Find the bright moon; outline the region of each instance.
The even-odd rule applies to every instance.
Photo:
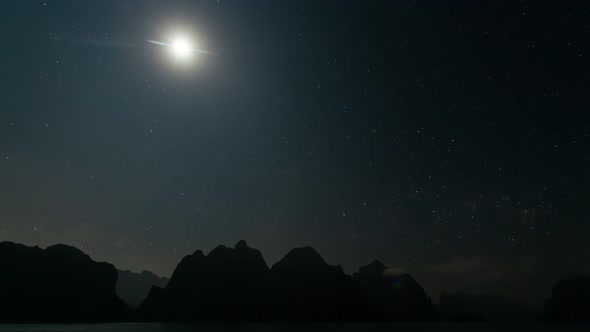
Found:
[[[179,57],[184,58],[188,56],[192,53],[192,48],[190,44],[187,40],[178,38],[180,39],[175,39],[172,44],[172,50],[175,55]]]
[[[201,54],[215,55],[217,53],[205,50],[194,48],[195,47],[189,38],[179,37],[172,39],[168,42],[159,41],[155,40],[147,40],[147,42],[161,46],[167,47],[171,54],[177,61],[186,60],[192,57],[192,55]],[[182,61],[183,63],[186,61]]]

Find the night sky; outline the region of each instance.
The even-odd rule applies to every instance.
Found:
[[[590,272],[590,120],[590,1],[553,1],[278,1],[244,0],[174,1],[3,1],[0,9],[0,239],[44,247],[57,243],[73,244],[94,258],[136,271],[147,269],[168,277],[183,256],[202,248],[206,253],[220,243],[231,247],[240,239],[261,250],[268,264],[276,262],[294,247],[312,245],[330,264],[341,264],[348,274],[377,258],[395,270],[410,272],[437,302],[441,289],[500,293],[535,303],[549,295],[551,287],[562,274]],[[168,41],[176,34],[185,34],[196,47],[216,54],[193,54],[187,59],[175,58],[170,48],[146,40]]]

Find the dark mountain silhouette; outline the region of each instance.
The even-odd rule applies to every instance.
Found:
[[[256,320],[263,319],[266,312],[266,307],[270,306],[268,299],[269,270],[261,254],[258,250],[248,247],[245,241],[239,241],[233,249],[222,246],[218,246],[206,256],[200,250],[191,255],[187,256],[179,263],[166,288],[152,287],[147,299],[143,302],[140,308],[140,316],[148,320],[173,321],[230,320]]]
[[[359,284],[343,272],[342,267],[329,265],[323,259],[312,247],[295,248],[272,267],[271,273],[275,307],[273,307],[272,317],[282,320],[311,321],[330,321],[374,319],[378,317],[371,310]]]
[[[216,320],[245,321],[249,320],[266,321],[351,321],[374,320],[431,320],[436,316],[434,307],[420,286],[409,275],[404,275],[391,282],[383,273],[383,267],[374,276],[363,269],[358,275],[358,280],[346,275],[341,267],[330,265],[311,247],[293,249],[269,270],[259,250],[248,247],[245,241],[239,241],[233,249],[219,246],[207,255],[200,251],[185,257],[177,267],[166,288],[152,287],[147,298],[140,306],[139,313],[144,320],[167,321],[199,321]],[[363,288],[364,281],[368,281],[367,287]]]
[[[577,276],[575,277],[566,277],[561,279],[556,286],[552,287],[552,297],[545,302],[545,318],[552,321],[590,321],[590,276]]]
[[[118,279],[116,287],[116,293],[130,308],[137,308],[147,296],[152,286],[165,287],[170,279],[164,277],[160,277],[149,271],[144,271],[140,273],[136,273],[126,270],[128,271],[117,270],[118,275]]]
[[[116,295],[115,290],[117,279],[117,272],[113,265],[106,263],[98,263],[76,248],[64,245],[56,245],[43,249],[3,241],[0,245],[0,261],[2,265],[0,276],[0,322],[61,322],[110,321],[123,319],[125,312],[125,305]]]
[[[139,273],[116,270],[112,264],[96,262],[77,248],[58,244],[44,249],[7,242],[0,242],[0,260],[3,268],[0,274],[0,323],[20,322],[35,323],[122,321],[128,319],[155,321],[430,321],[438,319],[438,313],[421,286],[408,274],[399,275],[388,273],[388,268],[378,261],[362,267],[352,277],[344,273],[342,267],[330,265],[311,247],[295,248],[269,269],[260,251],[249,247],[245,241],[239,241],[234,248],[219,246],[206,255],[200,250],[184,258],[178,265],[169,281],[146,271]],[[535,311],[515,301],[495,294],[473,294],[441,292],[439,307],[444,318],[453,321],[467,321],[531,319]],[[590,276],[562,278],[553,289],[552,296],[545,304],[545,319],[553,321],[590,321]],[[149,293],[136,311],[130,311],[116,294],[116,290],[132,305],[138,305],[149,286]]]
[[[363,288],[372,306],[387,320],[404,321],[429,321],[436,320],[438,316],[436,309],[422,287],[408,274],[396,275],[386,273],[387,269],[385,265],[375,259],[371,264],[361,267],[358,272],[353,275],[353,278],[358,281]]]
[[[533,309],[515,300],[496,294],[471,294],[458,291],[451,293],[452,292],[443,291],[440,296],[439,305],[439,309],[441,314],[445,320],[456,321],[504,321],[527,320],[532,320],[536,314]]]

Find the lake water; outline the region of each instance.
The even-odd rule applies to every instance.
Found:
[[[483,332],[494,331],[507,332],[511,331],[568,332],[585,332],[590,331],[590,324],[486,324],[390,324],[262,324],[246,323],[224,324],[175,324],[153,323],[115,323],[113,324],[78,324],[0,325],[0,332],[138,332],[188,332],[192,331],[205,332],[280,332],[284,331],[289,332],[301,331],[306,332],[354,332],[358,331],[393,332],[460,332],[464,331]]]

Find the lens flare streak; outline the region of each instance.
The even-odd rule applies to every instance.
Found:
[[[147,40],[147,42],[158,45],[168,47],[173,48],[176,46],[172,43],[168,43],[154,40]],[[197,53],[214,55],[217,54],[217,53],[205,50],[191,48],[189,49],[190,53]]]

